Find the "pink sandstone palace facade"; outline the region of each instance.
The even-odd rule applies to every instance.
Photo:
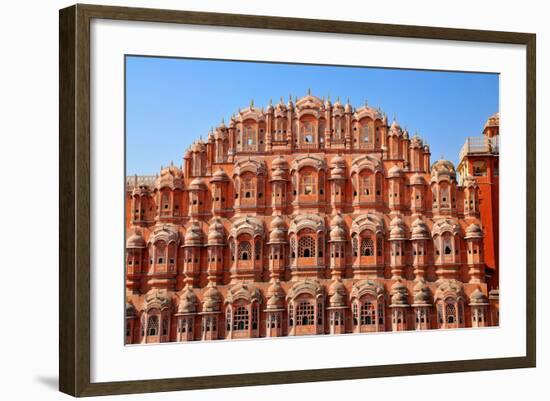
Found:
[[[159,176],[127,177],[126,200],[126,344],[225,339],[494,326],[499,325],[498,254],[498,113],[488,119],[481,136],[467,139],[461,152],[458,173],[452,163],[441,159],[430,165],[430,147],[417,136],[413,136],[375,108],[326,101],[311,95],[261,109],[251,105],[209,133],[207,140],[198,140],[185,152],[182,168],[172,165],[161,169]]]

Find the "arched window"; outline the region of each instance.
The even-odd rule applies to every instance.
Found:
[[[353,319],[353,323],[354,325],[358,325],[359,320],[358,317],[358,306],[357,302],[354,302],[353,305],[352,309]]]
[[[305,173],[305,174],[301,176],[301,192],[305,195],[312,195],[316,193],[316,183],[315,176],[311,173]]]
[[[147,335],[150,336],[154,336],[158,335],[159,325],[158,318],[159,317],[155,315],[149,317],[147,327]]]
[[[355,234],[352,238],[352,248],[353,256],[356,257],[358,256],[358,240],[356,235]]]
[[[243,144],[245,149],[253,147],[255,143],[255,132],[254,128],[249,126],[244,129],[243,134]]]
[[[456,309],[455,302],[450,300],[445,302],[445,311],[446,323],[449,324],[453,324],[457,322]]]
[[[304,123],[302,127],[302,136],[303,142],[307,144],[311,144],[314,143],[313,127],[312,124],[308,123]]]
[[[371,186],[371,181],[369,176],[362,176],[360,180],[360,191],[361,195],[364,195],[368,196],[370,195],[372,191]]]
[[[303,258],[310,258],[315,256],[315,242],[313,236],[309,235],[304,235],[306,236],[302,236],[299,240],[298,247],[298,257]]]
[[[361,324],[364,325],[375,325],[376,323],[376,308],[374,304],[371,300],[367,300],[362,303],[361,308]]]
[[[292,237],[290,241],[291,259],[295,259],[296,257],[296,241],[295,237]]]
[[[360,142],[363,147],[367,147],[372,141],[371,138],[371,134],[368,124],[367,126],[366,124],[361,127],[361,133]]]
[[[361,245],[361,256],[374,256],[374,244],[371,238],[367,237],[368,238],[363,238]]]
[[[258,239],[255,243],[255,258],[256,260],[260,260],[261,256],[261,244],[259,240]]]
[[[241,198],[246,199],[255,198],[255,183],[253,178],[251,177],[244,177],[246,178],[242,178],[241,185]]]
[[[249,241],[242,241],[239,243],[238,252],[238,259],[240,260],[247,261],[251,259],[251,245]]]
[[[164,192],[162,195],[162,201],[161,199],[162,209],[169,209],[169,197],[168,193]]]
[[[233,317],[233,330],[237,331],[238,330],[248,330],[249,324],[249,315],[248,308],[245,306],[238,306],[235,310]]]
[[[230,318],[232,317],[231,308],[229,307],[227,307],[226,312],[226,331],[230,331],[231,329],[231,323],[232,319]]]
[[[303,326],[312,325],[315,323],[314,316],[314,305],[309,301],[302,301],[298,303],[296,313],[296,326]]]

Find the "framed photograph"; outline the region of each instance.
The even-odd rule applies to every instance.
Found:
[[[535,34],[85,5],[75,5],[60,11],[60,391],[76,396],[134,393],[534,367],[536,359],[535,316]]]

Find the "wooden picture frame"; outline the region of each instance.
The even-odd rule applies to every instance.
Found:
[[[60,92],[59,115],[60,129],[59,250],[60,254],[59,331],[59,387],[62,392],[75,396],[87,396],[276,384],[398,376],[533,367],[536,361],[536,274],[535,270],[536,224],[536,128],[535,60],[536,42],[535,34],[337,21],[149,9],[87,5],[79,4],[60,10],[59,22],[60,32]],[[200,25],[382,36],[526,45],[527,94],[527,116],[526,121],[527,159],[526,272],[526,357],[517,357],[358,367],[287,371],[260,373],[95,383],[90,380],[91,345],[90,324],[90,133],[90,21],[95,18],[103,19]]]

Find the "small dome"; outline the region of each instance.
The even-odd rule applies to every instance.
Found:
[[[401,240],[406,239],[405,233],[404,224],[403,220],[398,216],[397,216],[392,219],[392,220],[390,224],[391,229],[390,230],[390,240]]]
[[[466,239],[475,238],[479,238],[483,237],[483,233],[482,230],[478,224],[473,223],[471,224],[470,224],[466,230],[465,240]]]
[[[285,169],[288,167],[287,163],[285,159],[282,155],[280,155],[272,161],[271,168],[274,169]]]
[[[391,167],[388,171],[388,178],[391,178],[400,177],[403,175],[403,171],[396,163],[395,165]]]
[[[345,179],[345,171],[342,167],[338,166],[331,169],[331,179]]]
[[[417,218],[413,223],[412,225],[411,234],[413,240],[418,239],[428,239],[430,235],[429,234],[428,228],[424,221],[419,218]]]
[[[426,182],[423,176],[417,173],[416,173],[411,176],[409,181],[410,185],[426,185]]]
[[[196,309],[198,301],[197,297],[190,286],[186,285],[180,298],[178,309],[177,313],[182,314],[195,313],[197,309]]]
[[[418,281],[415,285],[413,289],[414,293],[414,302],[413,306],[425,306],[431,304],[431,296],[429,288],[426,283],[423,279]]]
[[[286,243],[286,235],[285,231],[280,228],[274,228],[270,233],[269,241],[271,244],[280,243]]]
[[[421,139],[418,135],[415,134],[411,139],[410,148],[421,148],[423,147],[423,143]]]
[[[407,297],[408,293],[406,286],[400,281],[393,284],[390,291],[392,295],[391,296],[391,306],[408,306],[408,301]]]
[[[456,177],[456,171],[453,163],[449,161],[444,159],[440,159],[432,165],[431,169],[432,181],[441,177],[448,177],[452,181],[454,181]]]
[[[162,168],[159,176],[156,181],[156,186],[159,190],[164,187],[168,187],[172,189],[183,189],[183,174],[181,170],[173,165],[167,166],[169,167]]]
[[[336,111],[336,109],[343,110],[344,108],[339,99],[339,97],[334,104],[333,107]]]
[[[206,190],[206,185],[203,179],[199,177],[196,177],[191,183],[189,187],[190,190]]]
[[[496,113],[489,117],[485,124],[484,128],[493,127],[498,127],[500,122],[499,113],[498,111],[497,113]]]
[[[476,288],[472,294],[470,296],[470,305],[488,305],[489,301],[486,295],[482,292],[481,292],[479,288]]]
[[[342,167],[345,166],[345,160],[341,155],[337,155],[332,158],[330,163],[332,167],[333,166],[338,166]]]
[[[219,311],[220,304],[222,299],[220,293],[213,282],[209,282],[206,290],[203,296],[203,312],[212,312]]]
[[[346,290],[344,285],[341,279],[335,279],[329,288],[329,303],[330,307],[341,307],[346,305]]]
[[[330,233],[330,237],[331,241],[336,241],[341,242],[346,240],[345,230],[341,227],[340,226],[336,226],[331,229]]]
[[[345,106],[345,112],[348,113],[352,113],[352,107],[348,99],[348,101]]]
[[[389,129],[388,134],[390,136],[401,136],[402,134],[402,130],[401,128],[395,119],[394,119]]]
[[[145,246],[145,241],[141,235],[138,230],[135,230],[133,234],[129,236],[126,243],[126,247],[131,249],[132,248],[144,248]]]
[[[266,295],[267,299],[267,309],[270,310],[279,309],[283,308],[283,302],[285,294],[278,280],[275,280],[270,286],[267,291]]]
[[[271,231],[269,241],[271,243],[286,243],[286,230],[285,226],[284,221],[281,216],[275,216],[271,222],[270,227]]]
[[[202,230],[198,222],[195,221],[187,231],[185,235],[185,246],[193,246],[200,245],[202,244],[203,234]]]
[[[133,304],[127,301],[125,307],[125,315],[127,318],[131,318],[136,316],[136,310]]]
[[[346,241],[346,233],[344,227],[344,220],[340,214],[338,214],[333,217],[331,221],[330,240],[333,241],[337,241],[339,242]]]
[[[229,177],[226,172],[222,169],[220,167],[220,169],[213,173],[212,177],[211,182],[228,181],[229,181]],[[194,179],[193,183],[195,181]]]
[[[208,240],[209,245],[224,245],[224,227],[219,218],[212,221],[209,227]]]

